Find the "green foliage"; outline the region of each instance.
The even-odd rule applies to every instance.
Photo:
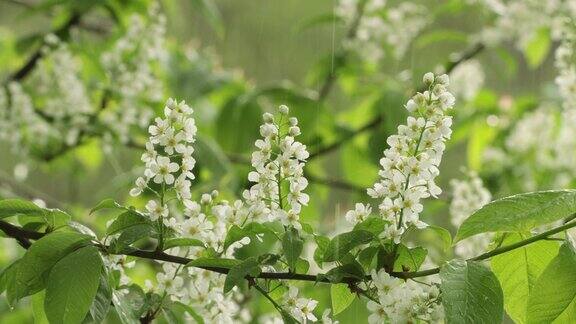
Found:
[[[88,236],[72,232],[54,232],[44,237],[33,244],[23,257],[11,266],[8,271],[3,272],[3,276],[6,276],[6,287],[7,297],[10,303],[14,303],[24,297],[32,295],[40,291],[45,288],[52,268],[63,258],[70,253],[87,244],[91,238]]]
[[[528,231],[537,226],[547,224],[557,220],[565,218],[576,212],[576,191],[572,190],[562,190],[558,191],[553,191],[535,192],[516,195],[493,201],[474,213],[468,218],[464,222],[460,227],[456,236],[455,241],[456,242],[479,233],[503,231],[510,232],[521,232]]]
[[[369,243],[374,237],[372,233],[368,231],[364,230],[353,230],[353,231],[337,235],[337,236],[332,239],[326,248],[323,258],[324,262],[338,261],[345,257],[352,249],[358,246]]]
[[[524,49],[524,55],[527,61],[528,65],[532,68],[536,68],[541,65],[548,55],[552,44],[552,42],[549,28],[541,28],[535,33],[533,37],[526,45]]]
[[[98,290],[100,283],[100,276],[103,270],[103,264],[97,248],[92,246],[88,246],[79,249],[66,256],[56,263],[50,272],[47,282],[45,300],[44,304],[46,315],[51,323],[81,323],[90,309]]]
[[[256,258],[251,257],[231,267],[226,277],[223,289],[224,293],[228,293],[235,286],[239,286],[245,281],[245,277],[248,276],[254,277],[258,276],[261,270],[258,262]]]
[[[560,249],[558,254],[548,265],[539,276],[534,285],[528,298],[527,307],[527,323],[551,323],[558,319],[558,323],[568,323],[576,317],[576,310],[574,306],[576,295],[576,278],[573,271],[576,267],[576,254],[573,249],[569,244],[564,244]]]
[[[501,255],[496,256],[491,259],[491,266],[492,270],[497,277],[504,293],[504,302],[507,314],[517,323],[527,323],[526,316],[528,309],[528,297],[533,292],[539,295],[539,291],[534,289],[534,285],[541,274],[558,252],[558,243],[549,241],[540,241]],[[527,238],[527,235],[516,233],[510,233],[503,239],[502,244],[507,245],[515,243]]]
[[[303,241],[300,237],[298,232],[295,228],[291,227],[286,230],[286,231],[282,239],[282,243],[283,251],[290,269],[295,270],[298,260],[303,249]]]
[[[333,314],[336,315],[347,309],[352,303],[355,299],[356,295],[350,291],[349,287],[345,284],[335,284],[331,285],[330,292]]]
[[[488,269],[480,263],[471,261],[453,260],[442,267],[440,271],[442,298],[447,323],[501,323],[503,316],[503,294],[499,283],[495,275]]]

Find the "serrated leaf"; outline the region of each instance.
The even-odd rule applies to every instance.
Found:
[[[394,271],[400,272],[405,271],[417,271],[421,265],[424,261],[427,255],[427,250],[421,247],[411,248],[406,247],[405,245],[401,244],[398,249],[397,253],[397,257],[394,266]]]
[[[504,293],[504,302],[507,313],[516,323],[526,323],[526,316],[528,299],[525,296],[529,296],[537,279],[557,253],[559,246],[557,242],[545,241],[539,241],[529,245],[495,256],[491,260],[491,268],[499,280]],[[505,236],[502,244],[506,246],[528,238],[520,233],[512,233]]]
[[[467,218],[460,227],[454,241],[457,242],[468,237],[478,234],[488,232],[526,232],[538,226],[550,223],[567,217],[576,212],[576,190],[560,190],[556,191],[544,191],[520,194],[493,201],[480,209]]]
[[[125,209],[125,208],[114,200],[114,199],[109,198],[101,201],[93,208],[90,211],[90,215],[100,210],[105,209]]]
[[[18,199],[6,199],[4,200],[0,200],[0,219],[4,218],[18,215],[39,216],[43,216],[46,210],[29,201],[22,200]]]
[[[569,245],[565,244],[560,248],[559,253],[549,264],[538,278],[528,299],[527,314],[527,323],[551,323],[562,316],[574,318],[574,307],[570,307],[576,298],[576,276],[574,272],[576,268],[576,254]]]
[[[295,228],[291,227],[286,230],[286,231],[282,239],[282,243],[283,251],[289,266],[293,272],[296,267],[296,265],[301,254],[303,249],[303,241],[300,237],[298,232]]]
[[[136,226],[151,226],[150,220],[134,212],[130,211],[126,211],[118,216],[114,222],[108,226],[107,231],[107,235],[112,235],[127,229],[128,228]]]
[[[442,227],[431,225],[430,225],[423,230],[435,233],[433,234],[437,236],[438,236],[442,242],[442,246],[444,251],[448,251],[452,246],[452,237],[449,231],[446,229]]]
[[[251,257],[234,266],[230,269],[226,277],[223,290],[224,293],[228,293],[235,286],[242,284],[245,279],[248,275],[255,277],[259,274],[261,270],[258,263],[257,259],[255,257]]]
[[[372,240],[374,236],[371,232],[364,230],[353,230],[353,231],[345,233],[338,235],[331,240],[326,249],[324,253],[324,262],[338,261],[348,254],[352,249],[360,245],[367,244]]]
[[[61,323],[65,324],[81,323],[88,312],[96,295],[100,281],[100,275],[103,269],[103,263],[97,248],[93,246],[87,246],[72,252],[57,263],[50,272],[46,288],[45,303],[44,301],[46,315],[51,323]]]
[[[333,315],[336,315],[347,309],[355,299],[356,295],[351,292],[347,284],[332,284],[330,292],[332,305]]]
[[[375,236],[379,234],[384,230],[385,226],[388,222],[387,222],[380,217],[378,216],[369,216],[369,217],[360,223],[359,223],[354,226],[354,230],[365,230],[370,232],[375,235]]]
[[[43,237],[32,245],[25,254],[15,266],[11,283],[7,287],[7,296],[10,303],[14,303],[23,297],[31,295],[43,289],[47,283],[49,274],[53,266],[64,257],[73,251],[87,244],[91,240],[90,236],[85,235],[73,232],[54,232]]]
[[[442,298],[442,303],[444,307],[446,323],[450,324],[453,323],[461,324],[468,323],[472,324],[483,323],[489,324],[494,323],[501,323],[503,316],[503,294],[499,283],[495,275],[487,268],[480,263],[472,261],[453,260],[442,266],[440,271]]]

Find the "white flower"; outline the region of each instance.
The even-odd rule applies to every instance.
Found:
[[[178,171],[179,167],[177,163],[171,162],[169,157],[161,156],[157,156],[156,162],[152,162],[149,168],[152,174],[154,174],[154,182],[159,184],[163,182],[169,185],[174,183],[174,177],[171,173]]]
[[[305,298],[299,298],[296,303],[296,308],[294,312],[297,318],[302,319],[305,323],[308,319],[313,322],[317,321],[317,319],[313,312],[318,303],[316,300]]]
[[[358,203],[355,204],[355,209],[351,210],[346,213],[345,217],[348,222],[352,224],[356,224],[361,222],[365,220],[370,214],[372,210],[372,208],[368,205]]]
[[[136,196],[140,195],[147,186],[147,180],[142,177],[138,177],[135,182],[136,186],[137,187],[132,188],[129,193],[132,196]]]
[[[168,206],[159,204],[158,202],[154,200],[149,200],[145,207],[148,211],[149,216],[152,221],[156,221],[159,218],[164,218],[168,216],[169,212],[167,207]]]
[[[183,234],[189,237],[196,238],[204,238],[207,234],[207,232],[212,230],[215,226],[211,222],[206,219],[206,215],[200,214],[196,217],[188,218],[183,222],[181,227]]]

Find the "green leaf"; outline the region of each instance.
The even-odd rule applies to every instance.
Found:
[[[564,244],[560,249],[559,253],[544,270],[535,283],[528,298],[527,315],[527,323],[550,323],[562,316],[572,318],[576,316],[574,307],[569,307],[574,301],[576,297],[576,276],[574,272],[576,268],[576,254],[568,244]]]
[[[360,280],[365,280],[365,273],[362,267],[358,262],[355,261],[353,262],[336,267],[328,271],[323,277],[327,278],[331,282],[336,283],[341,282],[345,278],[354,278]]]
[[[97,248],[93,246],[87,246],[73,252],[58,262],[52,269],[49,276],[46,289],[45,303],[45,311],[50,323],[81,323],[90,309],[96,295],[100,282],[100,278],[103,268],[103,263]]]
[[[503,316],[503,294],[499,283],[495,275],[487,268],[480,263],[472,261],[452,260],[443,266],[440,271],[442,298],[442,303],[444,307],[446,323],[468,323],[472,324],[481,323],[501,323]]]
[[[141,215],[131,211],[126,211],[118,216],[116,220],[107,228],[107,235],[112,235],[127,229],[134,226],[138,226],[142,225],[151,227],[150,221],[146,218]]]
[[[415,47],[421,50],[426,47],[437,43],[449,41],[457,43],[463,43],[467,42],[468,38],[467,34],[460,31],[454,30],[446,30],[433,30],[429,32],[421,34],[415,41],[414,44]]]
[[[370,216],[367,218],[362,222],[354,226],[354,230],[363,230],[371,232],[375,236],[379,234],[384,230],[385,226],[388,222],[387,222],[380,217],[378,216]]]
[[[7,287],[7,298],[11,304],[26,296],[32,295],[44,288],[48,281],[48,277],[51,269],[61,259],[73,251],[85,245],[90,241],[91,237],[86,235],[73,232],[54,232],[43,237],[32,245],[22,258],[10,272],[11,276],[10,283]]]
[[[138,324],[140,323],[139,319],[147,309],[146,308],[146,296],[142,289],[137,285],[131,285],[123,289],[122,293],[116,290],[112,291],[112,301],[117,314],[123,324]]]
[[[313,257],[316,263],[321,267],[324,259],[324,253],[330,242],[330,239],[325,236],[317,235],[314,237],[317,247],[314,253]]]
[[[219,258],[199,258],[192,261],[187,264],[187,266],[191,266],[201,268],[207,269],[214,268],[222,268],[229,269],[241,263],[241,261],[233,259]]]
[[[96,212],[103,209],[125,209],[125,207],[120,204],[113,199],[109,198],[101,201],[93,208],[91,210],[89,214],[91,215]]]
[[[166,250],[174,247],[187,246],[199,246],[204,247],[204,243],[201,241],[197,239],[187,238],[173,238],[165,240],[164,245],[164,250]]]
[[[467,132],[468,134],[467,156],[468,166],[470,170],[480,170],[485,156],[484,151],[492,145],[497,133],[494,127],[489,126],[484,119],[478,119]]]
[[[431,225],[430,225],[423,230],[426,232],[432,232],[437,236],[439,236],[442,243],[443,250],[446,251],[450,250],[452,246],[452,237],[449,231],[446,229],[442,227]]]
[[[271,229],[260,223],[250,223],[242,228],[234,224],[229,230],[226,236],[224,243],[224,250],[228,249],[230,245],[244,238],[244,237],[255,238],[256,235],[260,234],[273,233]]]
[[[538,226],[550,223],[567,217],[576,212],[576,190],[560,190],[558,191],[546,191],[527,193],[511,196],[502,199],[496,200],[486,205],[467,218],[460,227],[454,241],[457,242],[468,237],[481,233],[502,231],[507,232],[526,232]]]
[[[421,265],[424,261],[427,255],[427,250],[421,247],[411,248],[406,247],[405,245],[401,244],[398,249],[397,254],[397,258],[394,264],[394,271],[400,272],[405,271],[417,271]]]
[[[154,229],[148,224],[139,224],[123,229],[119,237],[112,242],[111,247],[114,252],[120,253],[126,249],[132,244],[142,239],[150,237],[154,233]]]
[[[345,233],[338,235],[331,240],[326,249],[324,253],[324,262],[338,261],[348,254],[352,249],[360,245],[369,243],[375,236],[370,232],[365,230],[353,230],[353,231]]]
[[[46,210],[29,201],[22,200],[16,199],[6,199],[4,200],[0,200],[0,219],[4,218],[18,215],[39,216],[43,216]]]
[[[295,228],[291,227],[286,230],[286,231],[282,239],[282,245],[285,257],[290,268],[293,272],[295,268],[303,249],[303,241],[300,237],[298,232]]]
[[[333,315],[336,315],[347,309],[354,300],[356,295],[351,292],[347,284],[333,284],[330,291],[333,313]]]
[[[112,297],[112,291],[109,279],[109,275],[103,273],[100,277],[100,283],[95,297],[88,314],[84,320],[84,323],[90,322],[91,323],[103,323],[111,307]]]
[[[491,260],[491,268],[499,280],[504,293],[504,302],[507,313],[516,323],[526,323],[526,316],[528,299],[525,296],[529,296],[537,279],[557,253],[559,247],[558,243],[549,241],[539,241],[529,245],[495,256]],[[504,246],[516,243],[527,238],[527,236],[519,233],[512,233],[505,236],[502,243]]]
[[[552,44],[550,32],[549,28],[541,28],[535,33],[534,33],[533,37],[525,46],[524,51],[524,55],[527,61],[529,67],[533,69],[541,65],[548,55]]]
[[[33,314],[35,324],[49,324],[49,322],[46,316],[44,309],[45,291],[42,291],[37,293],[31,297],[31,301]]]
[[[223,106],[217,119],[217,126],[219,131],[216,134],[216,138],[224,151],[232,153],[242,153],[252,148],[252,144],[258,136],[262,115],[262,110],[257,101],[254,93],[247,93],[231,100]],[[237,126],[242,124],[242,128]]]
[[[257,260],[255,257],[251,257],[234,266],[230,269],[226,277],[223,290],[224,294],[230,292],[234,286],[238,286],[242,284],[246,276],[257,277],[261,271]]]

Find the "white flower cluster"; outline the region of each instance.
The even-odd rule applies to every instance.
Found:
[[[569,188],[576,172],[576,158],[573,154],[576,150],[576,128],[574,124],[576,120],[576,109],[565,109],[561,110],[554,106],[543,104],[534,111],[527,113],[514,125],[506,139],[503,153],[506,159],[502,161],[508,164],[512,161],[514,175],[519,181],[522,190],[529,191],[557,188]]]
[[[41,148],[46,146],[54,133],[54,129],[43,119],[37,115],[33,105],[32,99],[25,91],[20,83],[16,82],[10,82],[7,87],[7,91],[0,90],[0,139],[7,141],[13,149],[14,153],[21,155],[25,155],[29,153],[32,146]]]
[[[160,65],[166,61],[168,54],[166,47],[166,18],[160,11],[159,4],[155,3],[150,7],[147,22],[143,17],[136,15],[130,16],[127,31],[121,38],[117,40],[113,48],[102,54],[101,61],[109,80],[108,88],[118,94],[120,100],[118,104],[119,109],[106,111],[102,116],[102,120],[111,131],[123,142],[128,142],[131,127],[137,127],[142,128],[146,126],[153,115],[152,109],[143,109],[144,103],[159,102],[163,96],[163,87],[157,71]]]
[[[566,110],[576,110],[576,24],[576,15],[572,18],[565,18],[560,29],[562,36],[560,46],[556,49],[555,56],[555,65],[558,71],[558,75],[555,80],[563,100],[563,105]]]
[[[300,129],[298,125],[298,120],[294,117],[288,117],[289,109],[283,105],[279,107],[279,117],[268,113],[263,114],[264,124],[259,128],[262,139],[258,139],[255,144],[258,149],[252,154],[251,163],[255,170],[249,173],[248,180],[255,183],[249,190],[244,191],[243,196],[248,207],[248,213],[253,221],[262,222],[279,220],[285,225],[301,229],[299,218],[302,206],[308,205],[309,195],[303,192],[308,185],[308,181],[304,176],[305,161],[309,155],[305,145],[295,140],[296,136],[300,135]]]
[[[192,145],[195,141],[197,130],[194,118],[192,117],[193,109],[183,101],[179,103],[172,99],[168,99],[164,108],[164,118],[157,117],[154,124],[149,127],[150,137],[146,144],[146,150],[141,159],[147,165],[143,177],[139,177],[136,181],[136,186],[129,192],[133,196],[139,196],[147,187],[158,195],[157,199],[150,200],[146,205],[147,214],[153,222],[160,218],[168,228],[174,225],[175,219],[169,216],[168,206],[164,200],[165,190],[173,189],[177,198],[186,205],[191,197],[191,182],[194,178],[192,171],[196,162],[193,156],[194,149]],[[160,192],[153,190],[149,187],[150,181],[162,187]]]
[[[298,296],[298,290],[295,286],[290,286],[284,297],[283,304],[285,308],[294,318],[302,323],[306,323],[307,321],[316,322],[317,318],[313,312],[319,302],[315,300]]]
[[[390,276],[383,268],[378,273],[372,271],[372,284],[375,286],[378,297],[378,302],[372,301],[368,302],[367,307],[371,314],[368,319],[369,324],[392,323],[411,323],[417,319],[433,323],[441,322],[444,316],[442,307],[439,301],[439,288],[435,285],[423,285],[410,280],[408,281]]]
[[[504,2],[499,0],[480,0],[479,2],[485,6],[489,11],[495,14],[495,20],[492,27],[484,28],[479,36],[481,41],[489,45],[493,45],[508,41],[515,41],[517,47],[520,49],[526,48],[527,44],[535,38],[537,33],[550,29],[554,38],[558,38],[558,34],[556,30],[561,20],[559,17],[567,12],[571,8],[576,9],[575,5],[569,3],[574,1],[550,0],[545,1],[537,0],[513,0]]]
[[[478,92],[484,84],[485,79],[485,75],[480,62],[477,60],[467,60],[456,66],[450,74],[451,81],[450,89],[456,97],[464,99],[465,101],[469,101],[475,98]]]
[[[7,88],[7,93],[1,90],[0,109],[0,138],[17,145],[18,154],[25,154],[32,149],[42,152],[62,145],[67,146],[74,145],[78,142],[80,132],[89,127],[89,115],[93,110],[83,82],[80,77],[81,66],[66,44],[59,41],[55,35],[49,34],[45,38],[42,50],[43,56],[31,76],[29,87],[35,89],[34,93],[28,92],[22,84],[17,82],[11,82]],[[35,102],[40,105],[35,108]]]
[[[491,201],[492,197],[490,193],[484,186],[482,181],[475,172],[470,172],[465,180],[452,179],[450,183],[452,191],[452,198],[450,206],[451,223],[457,228],[471,215],[476,211]],[[458,256],[465,258],[476,256],[480,253],[485,252],[492,239],[492,234],[481,234],[472,237],[460,242],[456,247],[455,251]]]
[[[358,25],[356,37],[344,45],[349,49],[353,50],[369,62],[376,62],[385,56],[385,47],[389,47],[392,51],[393,56],[398,59],[404,56],[412,41],[429,23],[428,12],[425,7],[411,2],[401,2],[397,7],[386,8],[386,0],[341,0],[336,10],[336,14],[340,17],[349,25],[353,24],[360,10],[362,10],[362,16]]]
[[[407,124],[398,126],[398,134],[390,136],[386,142],[391,146],[384,151],[384,157],[379,161],[382,168],[379,172],[380,178],[367,193],[373,198],[382,199],[379,209],[380,215],[389,223],[383,233],[384,237],[392,239],[398,244],[405,230],[411,226],[423,228],[428,225],[419,219],[419,215],[423,208],[421,199],[431,196],[436,197],[441,193],[441,189],[435,184],[434,180],[439,173],[439,167],[445,147],[445,142],[451,135],[452,118],[446,115],[447,110],[451,109],[455,102],[455,98],[447,89],[450,80],[447,75],[436,76],[431,73],[426,73],[423,80],[428,88],[425,92],[416,94],[407,102],[406,109],[412,114],[407,120]],[[367,207],[358,210],[368,210]]]

